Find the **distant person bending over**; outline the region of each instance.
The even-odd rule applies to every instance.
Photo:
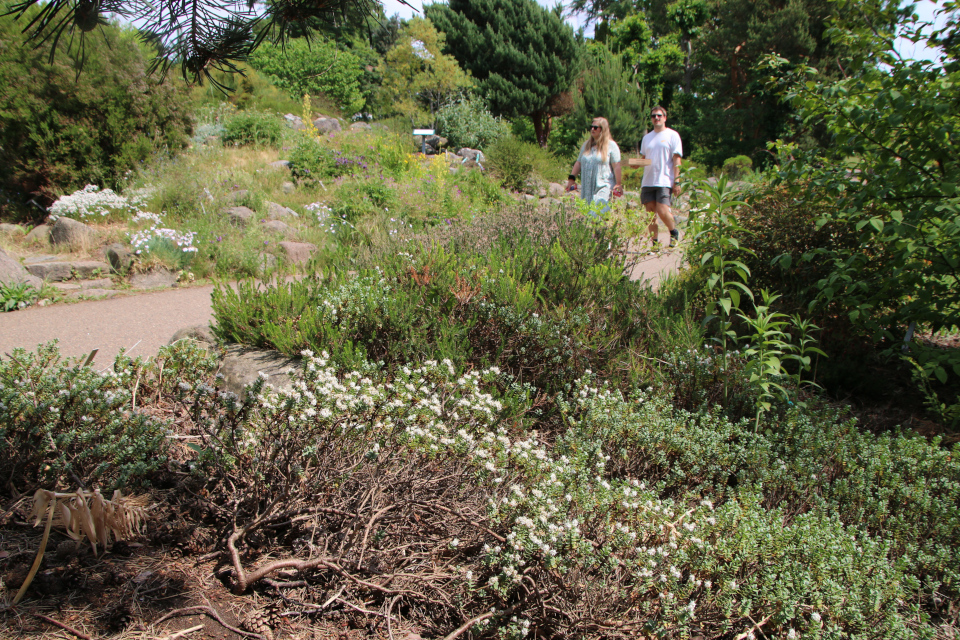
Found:
[[[667,227],[670,235],[670,247],[675,246],[680,237],[671,210],[671,195],[676,196],[680,195],[679,172],[683,153],[680,135],[674,130],[666,127],[667,112],[664,108],[657,106],[650,111],[654,130],[643,136],[640,152],[642,157],[651,160],[651,164],[645,167],[641,187],[641,202],[648,212],[654,212]],[[653,248],[659,248],[657,220],[653,218],[648,228],[652,236]]]
[[[581,196],[588,203],[599,201],[604,203],[604,210],[610,210],[607,205],[612,197],[620,197],[623,192],[622,181],[621,154],[617,143],[611,139],[608,122],[605,118],[599,117],[594,119],[587,138],[583,144],[578,158],[574,165],[568,178],[567,191],[576,190],[576,176],[581,175]]]

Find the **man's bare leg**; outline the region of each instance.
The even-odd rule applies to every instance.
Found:
[[[652,201],[644,203],[645,210],[652,214],[648,227],[647,227],[650,234],[653,245],[655,247],[658,240],[658,228],[657,218],[659,214],[656,210],[656,203]]]

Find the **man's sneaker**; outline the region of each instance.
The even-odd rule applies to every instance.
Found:
[[[678,244],[679,240],[679,232],[672,232],[670,235],[669,247],[672,248]]]

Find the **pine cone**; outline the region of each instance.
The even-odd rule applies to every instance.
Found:
[[[269,613],[261,609],[252,609],[244,613],[240,622],[243,628],[254,633],[260,634],[267,640],[274,640],[274,635],[270,624],[271,618]]]

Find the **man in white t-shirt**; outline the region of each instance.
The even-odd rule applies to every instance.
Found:
[[[664,108],[657,106],[650,111],[654,130],[643,137],[640,152],[642,157],[650,159],[652,163],[644,168],[641,192],[641,202],[648,211],[656,214],[669,230],[671,247],[675,246],[680,237],[671,210],[671,195],[676,196],[680,195],[679,172],[683,154],[680,136],[675,130],[666,127],[667,112]],[[654,249],[659,248],[658,225],[654,217],[648,228],[652,236]]]

